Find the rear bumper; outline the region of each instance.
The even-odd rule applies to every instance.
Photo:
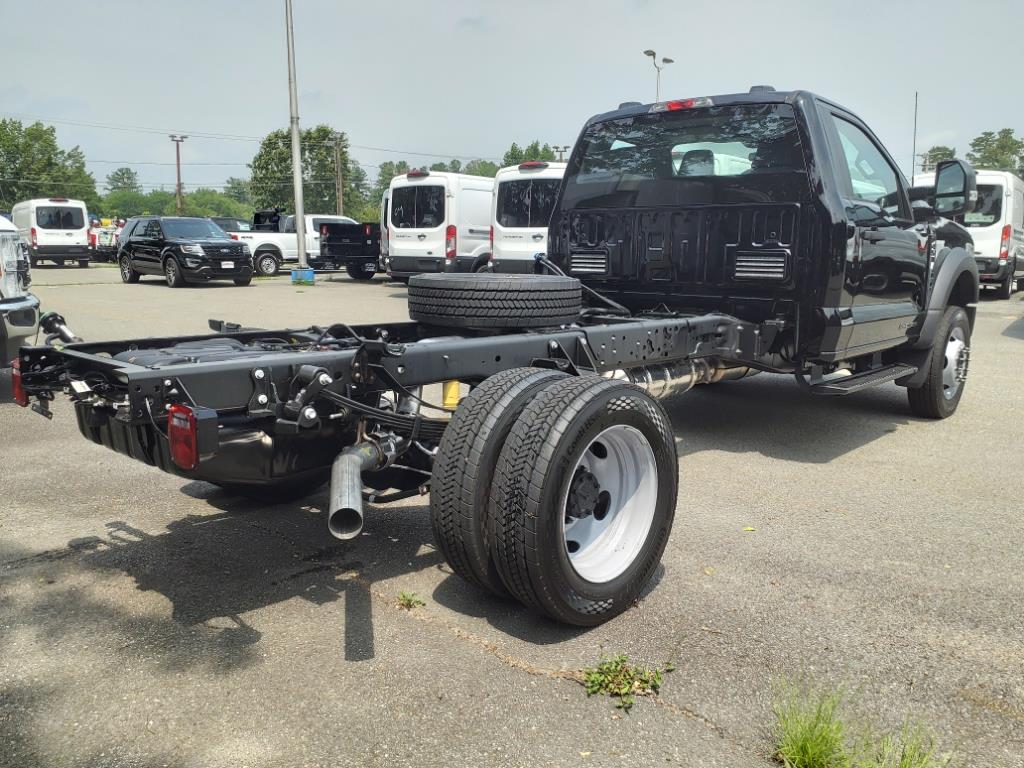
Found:
[[[1013,263],[1009,261],[1005,262],[997,262],[994,260],[978,260],[979,278],[979,282],[985,284],[1002,284],[1013,269]]]
[[[229,420],[221,421],[218,431],[218,445],[214,454],[201,462],[195,470],[185,471],[177,467],[171,459],[167,439],[150,424],[135,424],[119,420],[113,412],[95,408],[90,403],[74,402],[78,428],[82,435],[93,442],[169,473],[193,479],[217,483],[270,486],[283,482],[292,482],[324,472],[339,449],[340,437],[330,430],[314,431],[292,435],[271,435],[255,423],[233,423]]]
[[[400,277],[406,277],[426,273],[445,272],[445,259],[441,257],[397,256],[389,256],[386,261],[386,267],[388,274]]]
[[[36,259],[48,259],[85,260],[90,259],[91,251],[90,246],[84,245],[39,245],[30,247],[30,252]]]
[[[0,367],[7,367],[26,339],[33,337],[37,333],[38,327],[40,300],[31,293],[23,297],[8,299],[0,299],[0,342],[2,357],[0,361]]]

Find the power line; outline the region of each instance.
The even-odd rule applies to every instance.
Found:
[[[173,129],[137,126],[119,126],[107,124],[63,119],[57,119],[26,113],[13,112],[9,114],[53,123],[111,130],[152,134],[165,134],[169,132],[186,133],[192,137],[219,140],[262,142],[265,137]],[[428,153],[365,145],[350,144],[348,148],[411,156],[428,157],[440,159],[460,159],[469,160],[478,159],[496,161],[497,158],[479,155],[465,155],[441,153]],[[303,142],[303,146],[334,147],[333,141],[326,142]]]

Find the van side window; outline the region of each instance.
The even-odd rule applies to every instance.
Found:
[[[161,228],[157,220],[154,219],[147,222],[144,229],[141,234],[142,237],[153,239],[160,239],[162,236]]]
[[[832,116],[849,175],[850,187],[846,190],[852,199],[873,203],[894,216],[909,218],[903,208],[897,172],[869,136],[856,125],[836,115]]]

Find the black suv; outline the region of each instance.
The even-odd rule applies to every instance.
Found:
[[[247,245],[234,240],[208,218],[191,217],[144,216],[129,219],[120,237],[118,259],[122,280],[127,283],[137,283],[142,275],[162,275],[170,287],[180,287],[190,283],[199,283],[214,280],[233,280],[237,286],[249,286],[253,275],[252,257]]]

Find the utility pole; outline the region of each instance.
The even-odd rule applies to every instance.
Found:
[[[298,263],[300,269],[308,269],[305,235],[305,224],[303,198],[301,152],[294,51],[292,0],[285,0],[286,28],[288,67],[289,97],[294,196]]]
[[[340,134],[334,134],[334,154],[336,194],[336,201],[337,213],[339,216],[344,215],[343,194],[343,171],[341,161],[341,138]]]
[[[912,149],[911,180],[911,185],[913,182],[913,178],[915,170],[916,159],[917,155],[916,150],[917,123],[918,111],[918,93],[916,90],[915,92],[914,115]]]
[[[178,135],[172,134],[168,137],[175,143],[176,149],[176,210],[178,215],[181,215],[183,206],[181,172],[181,162],[180,147],[182,142],[189,137],[186,135]]]

